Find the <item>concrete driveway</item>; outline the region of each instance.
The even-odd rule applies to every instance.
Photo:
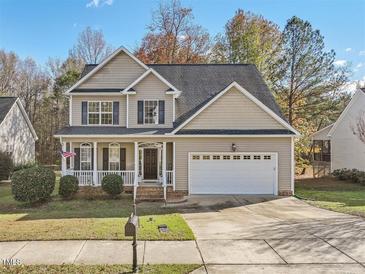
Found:
[[[195,273],[340,273],[365,273],[365,220],[362,218],[321,209],[311,206],[304,202],[292,197],[280,198],[269,196],[192,196],[183,206],[185,213],[183,215],[197,237],[197,245],[201,253],[205,266]]]

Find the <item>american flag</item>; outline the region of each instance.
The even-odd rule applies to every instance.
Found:
[[[61,150],[60,152],[63,158],[64,157],[65,158],[72,157],[76,156],[76,153],[72,152],[64,151]]]

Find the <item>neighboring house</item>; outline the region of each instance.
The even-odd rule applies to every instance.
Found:
[[[0,97],[0,151],[8,152],[11,156],[15,165],[30,163],[35,161],[35,143],[38,139],[33,127],[25,111],[19,98],[13,97]]]
[[[102,179],[106,174],[117,173],[123,175],[125,185],[133,187],[136,193],[152,186],[160,188],[166,196],[166,187],[168,192],[186,194],[258,194],[291,195],[294,190],[294,158],[293,141],[298,132],[289,125],[281,113],[271,93],[254,65],[175,64],[167,65],[146,65],[122,47],[117,50],[99,65],[86,65],[79,81],[67,91],[70,101],[70,125],[60,130],[55,136],[61,140],[63,150],[73,150],[77,155],[69,161],[63,158],[62,167],[63,174],[73,174],[77,176],[81,185],[100,185]]]
[[[333,171],[334,170],[344,168],[352,169],[354,168],[365,171],[365,143],[362,142],[356,133],[356,125],[362,115],[365,115],[365,89],[358,89],[345,109],[335,123],[328,126],[320,130],[312,135],[314,150],[314,160],[313,165],[315,170],[319,170],[319,175],[323,175]]]

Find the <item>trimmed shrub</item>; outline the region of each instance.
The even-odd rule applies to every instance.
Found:
[[[15,165],[13,171],[19,171],[17,170],[27,169],[29,168],[38,166],[37,163],[33,162],[30,162],[30,163]]]
[[[123,183],[123,179],[121,176],[114,174],[109,174],[111,175],[106,175],[102,180],[102,188],[105,192],[114,197],[118,195],[122,192]]]
[[[79,183],[77,177],[71,175],[68,175],[61,177],[59,187],[59,195],[63,197],[64,198],[70,198],[78,191],[79,187]]]
[[[13,168],[13,162],[9,154],[5,152],[0,151],[0,181],[9,179],[11,172],[12,174]]]
[[[343,169],[338,169],[333,171],[332,174],[332,175],[336,177],[340,180],[345,180],[360,184],[365,185],[365,173],[364,171],[360,171],[356,169],[354,169],[350,170],[345,168]]]
[[[43,167],[31,167],[33,168],[24,169],[14,172],[11,178],[12,182],[12,193],[15,200],[23,202],[32,203],[39,201],[44,201],[50,198],[55,186],[55,175],[53,171],[47,168]]]

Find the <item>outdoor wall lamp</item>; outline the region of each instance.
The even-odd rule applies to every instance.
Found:
[[[236,152],[237,148],[236,144],[234,143],[233,142],[231,148],[233,152]]]

